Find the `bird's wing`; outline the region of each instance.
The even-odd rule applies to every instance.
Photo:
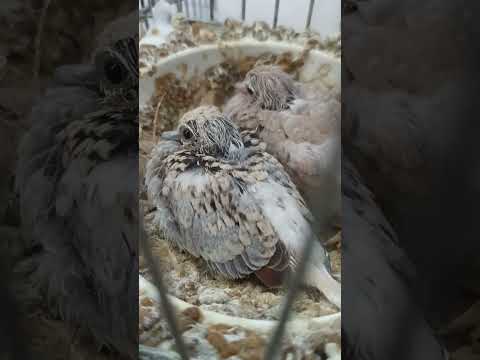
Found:
[[[125,338],[129,344],[136,341],[135,326],[136,310],[132,303],[136,298],[138,282],[136,277],[138,273],[138,200],[137,196],[138,172],[138,158],[133,154],[129,156],[120,156],[99,164],[87,174],[83,174],[82,159],[72,161],[59,183],[56,194],[56,210],[58,221],[66,222],[65,229],[70,231],[70,237],[63,240],[63,247],[68,247],[73,254],[72,261],[77,261],[81,267],[81,275],[78,280],[85,282],[85,291],[89,286],[96,291],[101,291],[97,295],[99,299],[98,308],[103,314],[109,314],[108,318],[113,322],[115,329],[108,330],[107,324],[99,322],[92,327],[95,331],[99,331],[98,338],[111,337],[110,341],[119,349],[124,349]],[[105,303],[100,299],[109,299]]]
[[[411,292],[411,286],[415,277],[415,272],[412,264],[398,245],[397,236],[375,203],[372,194],[362,183],[362,179],[347,159],[342,159],[342,174],[343,240],[342,244],[343,256],[343,298],[347,299],[343,304],[342,336],[345,340],[345,353],[347,359],[443,359],[443,350],[421,313]]]
[[[314,253],[311,260],[314,265],[319,267],[324,266],[330,271],[330,260],[328,254],[322,245],[330,236],[330,227],[326,219],[317,219],[311,211],[309,204],[301,194],[296,185],[280,163],[275,157],[267,153],[263,153],[263,166],[269,177],[269,182],[268,187],[262,184],[256,185],[256,190],[254,195],[258,202],[262,205],[262,209],[269,219],[282,242],[286,245],[288,252],[292,255],[291,260],[294,267],[302,248],[306,241],[312,237],[318,242],[312,250]],[[319,198],[319,192],[313,195]]]
[[[264,170],[268,175],[271,182],[277,184],[286,190],[288,195],[294,199],[296,207],[300,210],[301,213],[306,219],[311,220],[313,219],[311,214],[304,200],[292,179],[287,172],[285,168],[277,158],[272,155],[268,153],[262,153],[257,156],[262,158],[262,166]]]
[[[267,153],[263,153],[265,170],[272,180],[289,190],[288,196],[294,197],[294,207],[299,209],[303,217],[309,221],[315,234],[326,241],[332,237],[338,230],[331,234],[331,219],[328,215],[334,212],[339,214],[340,200],[340,153],[336,157],[327,155],[337,151],[340,146],[335,139],[328,139],[324,144],[316,145],[305,143],[295,145],[297,157],[292,153],[287,164],[282,164],[273,156]],[[242,137],[247,151],[258,152],[265,152],[267,146],[259,137],[259,129],[242,131]],[[290,161],[299,161],[293,165],[298,165],[299,169],[308,168],[298,172],[293,172],[291,167],[289,167]],[[327,169],[326,175],[328,179],[321,181],[317,175],[324,170],[320,170]],[[316,173],[307,172],[310,168],[314,169]],[[334,149],[324,149],[325,147]]]
[[[29,179],[22,193],[24,207],[30,203],[27,197],[39,190],[48,189],[37,204],[35,197],[32,205],[45,206],[42,210],[22,207],[22,213],[32,219],[30,233],[34,242],[42,246],[41,254],[28,260],[36,269],[30,279],[35,286],[45,292],[52,311],[58,311],[67,322],[78,322],[91,331],[96,339],[127,353],[133,351],[136,338],[135,320],[137,312],[132,303],[137,293],[138,258],[137,253],[138,223],[137,206],[137,158],[133,156],[128,159],[120,157],[111,161],[101,163],[85,175],[85,158],[78,158],[70,162],[56,182],[50,182],[48,178],[40,177],[41,169]]]
[[[157,207],[159,214],[157,223],[170,240],[193,255],[202,257],[217,271],[230,278],[238,278],[249,274],[269,264],[271,259],[276,264],[274,253],[283,251],[282,245],[278,243],[278,237],[252,192],[254,183],[264,181],[267,173],[260,169],[261,165],[250,162],[248,167],[234,166],[224,162],[218,162],[212,158],[193,159],[181,151],[166,158],[160,166],[155,175],[146,178],[149,195]],[[281,265],[270,263],[274,267]]]

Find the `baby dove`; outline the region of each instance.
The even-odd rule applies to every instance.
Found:
[[[267,145],[267,151],[276,157],[284,166],[306,200],[310,209],[317,220],[327,219],[339,223],[340,213],[340,103],[338,94],[323,92],[295,82],[290,76],[275,66],[258,66],[248,72],[243,82],[236,85],[236,94],[225,104],[224,113],[241,128],[254,129],[258,128],[260,137]]]
[[[136,252],[138,233],[138,96],[138,46],[136,36],[137,16],[135,12],[131,17],[121,18],[124,24],[129,18],[133,30],[130,34],[115,32],[106,37],[96,54],[94,63],[64,66],[56,71],[53,84],[32,110],[32,126],[20,143],[16,183],[19,195],[23,230],[27,243],[27,256],[20,265],[26,272],[28,290],[42,296],[52,316],[60,318],[80,332],[92,335],[98,345],[115,350],[118,358],[136,358],[138,353],[138,308],[134,305],[138,296],[138,256]]]
[[[176,131],[164,133],[154,149],[146,170],[146,186],[150,201],[157,207],[156,223],[167,239],[192,255],[204,259],[213,272],[230,279],[239,279],[254,273],[267,287],[280,286],[284,276],[294,269],[306,239],[313,236],[312,225],[313,218],[296,188],[281,164],[271,155],[263,151],[262,144],[249,132],[242,133],[215,107],[203,106],[184,114]],[[305,284],[317,287],[331,302],[340,307],[340,284],[330,275],[328,255],[317,240],[305,280]]]

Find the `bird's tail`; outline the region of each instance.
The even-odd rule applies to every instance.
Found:
[[[308,285],[313,286],[317,288],[324,294],[326,298],[340,309],[341,309],[341,284],[335,279],[332,276],[326,267],[322,264],[323,265],[311,265],[307,271],[305,278],[305,283]]]

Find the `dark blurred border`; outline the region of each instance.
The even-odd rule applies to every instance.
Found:
[[[0,35],[0,145],[2,149],[0,153],[0,306],[0,359],[18,359],[39,358],[42,354],[31,355],[32,342],[31,331],[36,325],[33,315],[21,312],[19,304],[15,303],[13,293],[12,273],[18,253],[20,237],[20,217],[16,195],[13,188],[16,159],[16,146],[30,126],[30,112],[33,102],[42,94],[50,83],[55,68],[62,65],[90,61],[96,38],[107,24],[117,18],[138,9],[138,3],[132,0],[106,0],[66,1],[44,0],[8,0],[0,4],[0,24],[2,28]],[[52,356],[45,355],[46,360]]]
[[[460,342],[458,333],[443,331],[480,299],[480,229],[478,225],[480,210],[480,124],[478,120],[480,45],[479,3],[475,1],[442,1],[436,0],[418,1],[342,0],[342,93],[343,97],[342,118],[342,142],[345,155],[354,163],[398,236],[400,245],[414,265],[417,274],[411,285],[411,292],[435,334],[456,359],[458,350],[466,346],[479,356],[474,336],[468,337],[469,328],[461,335],[465,338]],[[343,303],[345,308],[356,307],[345,289]],[[345,283],[352,274],[343,272]],[[353,234],[356,229],[344,229]],[[344,324],[350,320],[344,316]]]

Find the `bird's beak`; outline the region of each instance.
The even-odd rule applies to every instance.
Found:
[[[179,142],[180,139],[178,131],[166,131],[161,134],[160,138],[164,140],[174,141]]]

